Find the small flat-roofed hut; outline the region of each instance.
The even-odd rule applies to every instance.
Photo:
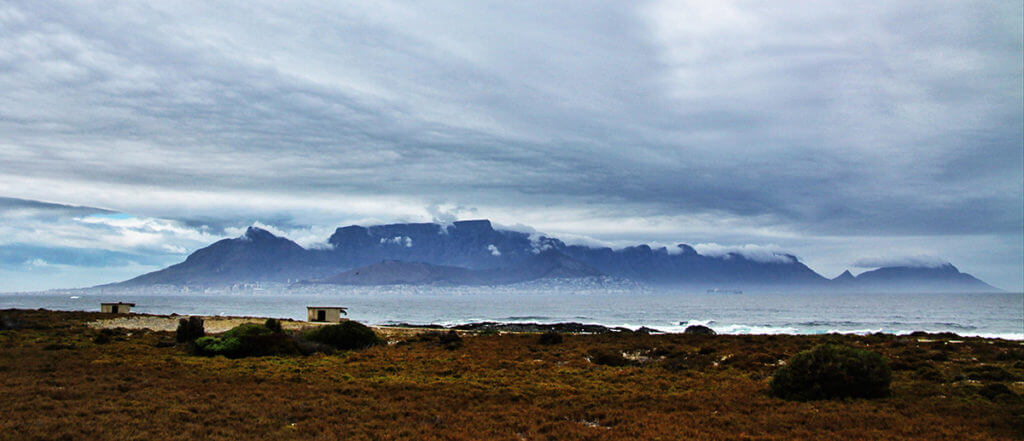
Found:
[[[307,306],[307,319],[311,322],[332,322],[337,323],[343,321],[341,315],[347,315],[347,307],[338,307],[330,306],[326,307],[322,306]]]
[[[122,314],[126,314],[130,313],[130,308],[135,306],[135,303],[115,302],[105,302],[101,304],[101,312],[106,313]]]

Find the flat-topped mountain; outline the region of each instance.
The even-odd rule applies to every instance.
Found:
[[[338,228],[327,242],[334,248],[325,254],[326,259],[336,266],[350,268],[372,264],[384,260],[396,260],[454,266],[475,269],[500,268],[510,266],[532,255],[538,250],[528,234],[519,232],[494,229],[489,221],[485,220],[456,221],[450,225],[427,223],[395,224],[364,227],[356,225]]]
[[[990,292],[999,290],[967,273],[963,273],[951,264],[947,263],[943,265],[932,267],[917,267],[903,266],[885,267],[862,273],[853,280],[852,286],[865,290],[884,290],[907,291],[915,290],[960,292],[961,291]]]
[[[736,253],[718,257],[699,255],[690,245],[680,244],[672,250],[641,245],[618,250],[566,244],[559,239],[506,230],[496,230],[488,220],[458,221],[448,226],[430,223],[416,224],[396,224],[367,227],[353,226],[338,228],[328,241],[334,247],[326,259],[336,266],[350,268],[368,265],[385,260],[396,260],[475,269],[494,269],[515,267],[544,251],[555,251],[604,275],[661,284],[679,284],[804,285],[823,284],[828,281],[790,255],[779,255],[768,261],[756,261]]]
[[[986,284],[951,267],[925,271],[885,268],[855,276],[847,272],[833,280],[826,279],[789,254],[753,257],[732,253],[716,256],[702,255],[689,245],[679,244],[672,248],[641,245],[618,249],[568,245],[555,238],[515,231],[495,229],[488,220],[471,220],[451,224],[419,223],[340,227],[329,237],[327,249],[306,249],[291,241],[251,226],[242,237],[221,240],[190,255],[184,262],[117,284],[123,286],[155,285],[225,285],[254,282],[355,284],[359,285],[406,284],[493,285],[547,279],[607,276],[652,284],[678,286],[699,289],[717,288],[826,290],[831,289],[884,289],[888,285],[900,288],[918,286],[931,290],[995,290]]]

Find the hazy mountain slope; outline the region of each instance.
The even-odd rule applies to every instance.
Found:
[[[956,267],[948,263],[937,267],[885,267],[865,272],[857,276],[853,285],[857,290],[883,290],[910,291],[959,292],[963,291],[978,292],[991,292],[1000,290],[968,274],[960,272]]]
[[[236,283],[269,281],[282,282],[307,278],[315,265],[314,257],[299,245],[287,239],[276,236],[266,230],[250,227],[242,237],[221,240],[209,246],[196,251],[187,257],[185,261],[161,270],[142,275],[119,284],[124,286],[165,284],[174,285],[227,285]]]
[[[384,285],[407,284],[411,285],[428,284],[476,284],[473,270],[458,267],[435,265],[419,262],[406,262],[390,260],[349,270],[320,281],[319,283],[347,285]]]
[[[827,280],[790,255],[779,255],[769,260],[757,261],[736,253],[731,253],[721,257],[701,256],[689,245],[679,244],[677,252],[669,253],[666,248],[653,249],[645,245],[616,250],[605,248],[598,249],[579,246],[572,246],[562,250],[568,255],[609,275],[625,278],[665,284],[729,285],[741,286],[756,285],[826,286]]]
[[[320,283],[346,285],[440,284],[447,285],[468,285],[509,284],[547,278],[572,278],[600,276],[601,273],[556,251],[547,251],[527,257],[521,262],[509,267],[477,270],[451,266],[436,265],[419,262],[408,262],[389,260],[349,270],[314,283]]]

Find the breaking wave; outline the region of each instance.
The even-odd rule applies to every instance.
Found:
[[[949,332],[968,337],[998,338],[1012,340],[1024,340],[1024,333],[1007,333],[973,332],[980,329],[975,325],[951,322],[914,322],[896,321],[874,322],[843,320],[823,320],[788,322],[777,324],[759,323],[753,324],[731,323],[721,323],[711,319],[692,319],[680,321],[678,326],[664,326],[657,329],[667,332],[683,332],[687,326],[698,325],[707,326],[721,334],[743,335],[748,334],[762,335],[783,334],[812,335],[837,333],[842,334],[857,334],[861,335],[879,333],[902,335],[920,331],[932,333]]]

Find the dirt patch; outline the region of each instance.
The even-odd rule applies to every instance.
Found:
[[[178,325],[178,320],[188,316],[166,316],[138,315],[134,314],[115,318],[98,320],[86,323],[90,327],[96,329],[148,329],[154,331],[163,331],[172,332],[176,330]],[[200,316],[204,319],[204,328],[207,333],[221,333],[245,323],[263,324],[267,318],[250,317]],[[420,328],[386,327],[371,327],[384,339],[404,339],[427,331]],[[301,330],[307,328],[324,325],[329,323],[296,321],[284,319],[280,321],[284,330]]]
[[[111,329],[115,328],[134,329],[148,329],[154,331],[167,331],[172,332],[176,330],[181,316],[171,316],[130,315],[111,319],[99,320],[87,323],[88,326],[97,329]],[[254,323],[261,324],[265,322],[267,318],[249,317],[200,316],[204,319],[204,328],[207,333],[221,333],[245,323]],[[297,330],[322,325],[325,323],[316,323],[288,320],[281,320],[282,328],[288,330]]]

